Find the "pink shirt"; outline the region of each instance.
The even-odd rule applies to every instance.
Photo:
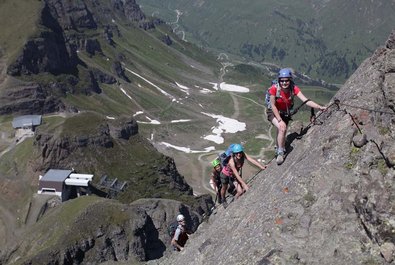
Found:
[[[223,167],[222,172],[223,174],[229,177],[233,176],[233,172],[229,165],[230,164],[226,165],[227,166]]]
[[[233,176],[233,172],[229,164],[230,162],[229,160],[229,162],[224,168],[223,166],[222,173],[225,175],[229,177],[232,177]],[[243,165],[243,163],[235,163],[236,170],[238,170],[238,172]],[[233,159],[233,157],[229,158],[232,159]]]

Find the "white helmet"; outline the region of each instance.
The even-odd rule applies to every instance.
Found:
[[[184,221],[185,219],[184,215],[180,214],[177,216],[177,221],[179,222],[180,221]]]

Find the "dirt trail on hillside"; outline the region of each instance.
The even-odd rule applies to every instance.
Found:
[[[18,221],[15,215],[9,210],[3,206],[3,203],[0,203],[0,249],[5,249],[5,244],[6,244],[10,245],[15,243],[17,238],[19,237],[20,232],[17,226],[17,221]]]
[[[45,206],[50,199],[55,198],[55,196],[47,195],[45,195],[33,194],[30,204],[29,210],[27,214],[26,220],[25,222],[26,226],[28,226],[32,225],[38,221],[39,217],[43,212]]]
[[[232,116],[230,117],[237,120],[240,114],[240,109],[238,100],[236,96],[235,97],[235,93],[231,92],[230,95],[232,99],[234,108],[234,112]]]
[[[32,225],[37,222],[38,218],[42,212],[44,207],[48,200],[54,196],[47,196],[43,195],[33,194],[25,220],[20,220],[15,213],[3,206],[4,204],[2,201],[0,204],[0,249],[6,249],[6,246],[10,247],[16,243],[20,240],[22,235],[26,228]]]

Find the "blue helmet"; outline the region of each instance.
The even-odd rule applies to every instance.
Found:
[[[236,153],[243,152],[244,150],[242,146],[243,145],[237,144],[235,144],[232,148],[232,153]]]
[[[292,73],[292,72],[289,68],[285,68],[280,70],[278,75],[278,79],[283,78],[293,78]]]

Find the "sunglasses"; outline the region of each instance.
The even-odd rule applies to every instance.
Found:
[[[288,83],[291,81],[288,79],[283,79],[279,80],[279,83]]]

